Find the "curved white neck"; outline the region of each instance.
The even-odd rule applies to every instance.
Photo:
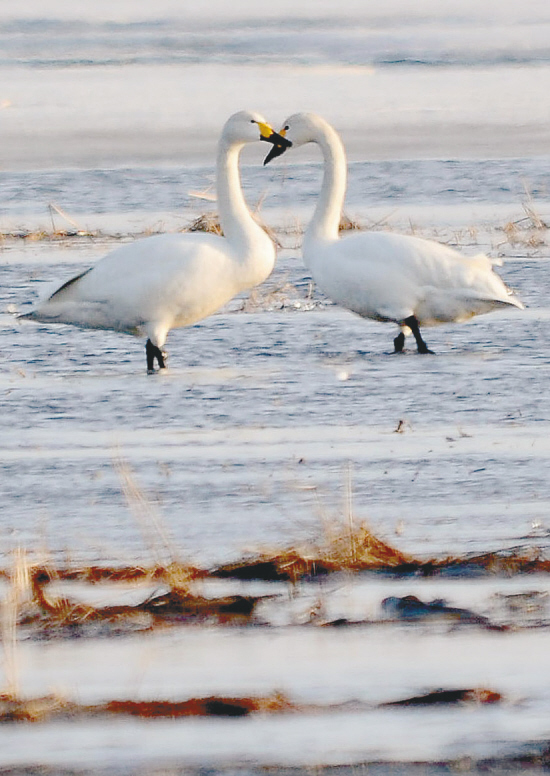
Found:
[[[226,238],[231,243],[237,243],[239,247],[245,249],[258,242],[262,236],[269,240],[266,234],[252,217],[243,195],[238,165],[242,144],[231,144],[222,138],[218,144],[217,167],[217,190],[218,208],[221,227]]]
[[[315,140],[321,148],[324,160],[324,171],[321,191],[313,217],[306,231],[304,238],[304,244],[320,241],[330,241],[338,239],[340,221],[346,189],[347,179],[347,165],[345,151],[339,136],[333,128],[326,124],[319,128]]]

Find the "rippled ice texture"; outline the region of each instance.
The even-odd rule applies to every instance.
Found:
[[[348,463],[353,465],[353,483],[358,514],[370,517],[387,536],[401,520],[406,527],[399,541],[405,548],[426,553],[488,548],[518,542],[534,522],[547,519],[548,407],[544,390],[548,365],[546,289],[549,282],[547,260],[518,259],[507,263],[502,276],[521,293],[530,309],[481,317],[469,324],[426,330],[426,339],[438,356],[421,358],[412,349],[402,357],[390,355],[394,328],[364,321],[327,303],[314,310],[238,312],[241,302],[191,328],[172,332],[169,338],[170,368],[166,375],[146,376],[142,342],[118,334],[15,322],[5,315],[1,335],[11,359],[3,378],[5,468],[4,495],[5,529],[14,530],[18,541],[35,545],[42,529],[51,548],[95,556],[139,555],[143,548],[137,525],[125,506],[112,460],[121,458],[129,462],[137,480],[159,507],[178,546],[207,557],[261,543],[282,543],[319,530],[322,512],[341,508]],[[29,249],[36,262],[14,263],[5,272],[17,305],[33,299],[43,280],[64,279],[81,270],[80,252],[65,248],[65,264],[47,265],[42,249]],[[309,307],[307,277],[291,250],[263,293],[288,283],[287,304]],[[401,419],[406,423],[404,434],[393,433]]]
[[[549,255],[547,230],[530,228],[529,212],[550,223],[548,128],[550,7],[545,0],[529,2],[288,2],[81,2],[5,0],[0,4],[0,226],[3,232],[58,228],[102,230],[106,236],[37,242],[6,238],[0,244],[1,448],[0,563],[7,567],[13,547],[50,552],[55,560],[126,563],[167,557],[153,522],[161,526],[171,553],[209,565],[254,548],[312,539],[345,514],[350,481],[355,520],[367,518],[375,531],[407,552],[430,556],[522,545],[547,548],[549,493],[548,321]],[[144,763],[222,767],[228,763],[281,765],[475,757],[519,751],[523,742],[548,739],[547,638],[543,629],[502,633],[388,626],[356,629],[185,629],[148,638],[24,645],[20,649],[22,690],[30,695],[59,688],[70,697],[187,697],[192,693],[286,691],[293,699],[379,702],[443,686],[489,686],[507,697],[501,707],[418,712],[400,710],[259,719],[60,724],[1,729],[1,766],[36,763],[124,773]],[[261,110],[275,126],[294,110],[318,110],[340,129],[352,160],[346,212],[362,224],[431,236],[475,253],[507,258],[501,274],[528,306],[524,312],[514,310],[424,332],[437,356],[390,355],[393,327],[361,320],[336,307],[314,289],[300,259],[301,230],[312,209],[321,177],[317,149],[297,151],[265,170],[259,145],[244,154],[243,182],[248,200],[274,229],[283,247],[274,274],[250,301],[242,298],[196,326],[170,333],[168,373],[146,377],[143,343],[122,335],[18,322],[14,317],[55,286],[91,265],[112,247],[152,230],[180,228],[216,204],[196,197],[213,193],[215,141],[228,114],[244,107]],[[547,581],[529,578],[506,581],[364,581],[368,606],[357,583],[338,580],[322,589],[327,599],[371,617],[384,595],[414,593],[485,611],[493,591],[546,590]],[[125,464],[145,499],[125,501],[116,464]]]

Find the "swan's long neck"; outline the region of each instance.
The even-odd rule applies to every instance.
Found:
[[[346,189],[347,179],[347,167],[345,151],[339,136],[333,128],[324,124],[318,130],[315,139],[321,149],[324,160],[324,171],[321,191],[313,217],[306,231],[304,239],[304,245],[322,241],[330,241],[338,239],[339,227]]]
[[[222,137],[218,146],[217,167],[217,187],[218,209],[221,227],[227,240],[245,253],[263,238],[269,239],[265,233],[252,217],[243,195],[238,164],[242,145],[231,144]]]

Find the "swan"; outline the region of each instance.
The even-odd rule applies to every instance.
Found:
[[[384,232],[362,232],[339,238],[339,226],[346,188],[346,157],[342,141],[333,127],[320,116],[310,113],[297,113],[288,118],[279,133],[295,148],[307,143],[318,143],[324,158],[324,173],[320,196],[313,217],[306,230],[303,243],[303,258],[316,283],[334,302],[366,318],[399,324],[399,331],[394,340],[394,353],[403,352],[406,335],[413,333],[419,353],[431,353],[421,335],[419,327],[448,322],[459,322],[504,306],[524,307],[493,270],[491,260],[485,254],[466,258],[452,248],[421,238]],[[275,143],[264,161],[264,165],[286,151],[289,146]]]
[[[161,350],[171,329],[190,325],[215,312],[238,293],[264,281],[273,270],[275,259],[275,246],[262,227],[255,221],[246,204],[241,187],[238,164],[240,153],[245,144],[263,140],[280,145],[289,145],[289,141],[276,134],[263,117],[256,113],[241,111],[231,116],[224,125],[218,145],[217,162],[217,195],[220,221],[225,237],[205,233],[165,234],[146,238],[118,248],[108,254],[93,267],[67,281],[35,309],[20,317],[41,322],[70,324],[86,328],[106,329],[146,337],[147,373],[153,373],[156,359],[159,369],[165,369],[165,353]]]

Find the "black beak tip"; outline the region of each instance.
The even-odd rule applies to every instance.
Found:
[[[264,160],[263,164],[266,165],[275,158],[285,153],[285,151],[293,144],[289,141],[285,141],[285,143],[274,144],[270,150],[268,154]],[[285,140],[283,137],[281,140]]]

